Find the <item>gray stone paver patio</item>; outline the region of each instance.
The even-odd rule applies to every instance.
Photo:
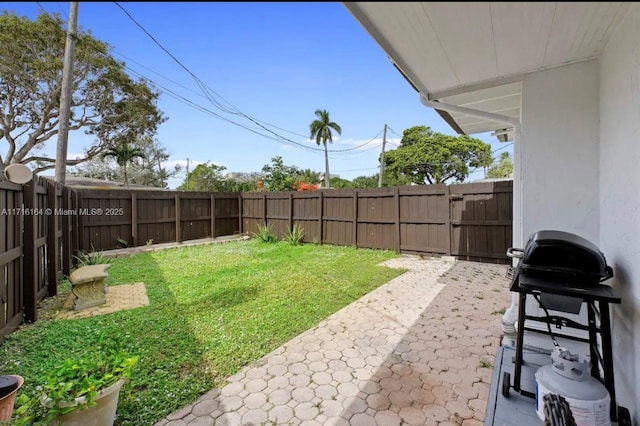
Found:
[[[156,425],[374,425],[385,426],[402,425],[481,425],[484,418],[494,358],[500,339],[500,315],[497,311],[508,306],[510,296],[504,276],[505,266],[453,260],[449,258],[422,258],[405,256],[384,263],[392,267],[403,267],[410,270],[349,305],[228,379],[228,383],[220,389],[214,389],[190,405],[168,416]]]

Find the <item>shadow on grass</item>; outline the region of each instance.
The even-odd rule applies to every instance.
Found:
[[[142,253],[132,257],[114,260],[110,269],[109,286],[144,281],[150,301],[149,306],[81,319],[66,319],[43,321],[25,327],[13,334],[0,348],[0,374],[20,374],[26,379],[21,392],[32,393],[39,382],[41,376],[62,363],[64,359],[90,355],[97,350],[97,342],[101,333],[119,339],[125,351],[141,357],[130,382],[121,390],[116,425],[151,424],[195,399],[213,387],[215,383],[214,377],[209,372],[203,355],[207,349],[193,333],[191,320],[185,317],[185,309],[178,305],[160,265],[151,253]],[[230,287],[214,291],[209,299],[188,310],[210,308],[218,309],[243,303],[254,298],[258,290],[254,287]]]

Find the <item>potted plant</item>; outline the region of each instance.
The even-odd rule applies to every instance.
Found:
[[[43,376],[35,394],[30,398],[22,394],[17,401],[19,405],[15,412],[15,425],[47,425],[54,424],[61,425],[112,426],[115,420],[119,391],[131,375],[139,358],[122,351],[117,340],[102,337],[99,352],[76,359],[67,359],[57,368],[53,369]]]

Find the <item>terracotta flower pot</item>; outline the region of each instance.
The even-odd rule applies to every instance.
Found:
[[[16,394],[18,390],[23,385],[24,381],[23,377],[16,375],[9,375],[9,377],[13,378],[17,380],[17,387],[10,391],[10,393],[0,398],[0,421],[7,421],[11,420],[13,413]]]

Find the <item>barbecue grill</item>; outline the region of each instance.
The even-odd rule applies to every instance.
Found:
[[[511,388],[525,396],[535,398],[535,393],[521,389],[521,374],[523,362],[524,331],[550,335],[555,347],[559,347],[556,337],[588,343],[591,366],[591,375],[605,386],[611,398],[610,415],[612,421],[620,420],[620,424],[625,424],[629,413],[625,408],[616,406],[610,325],[609,303],[620,304],[621,300],[613,288],[601,282],[613,277],[613,269],[607,265],[604,254],[592,243],[578,235],[556,230],[541,230],[531,235],[524,249],[508,248],[507,256],[519,259],[518,264],[507,271],[511,281],[511,291],[519,292],[518,322],[514,364],[514,382],[512,386],[510,374],[506,371],[503,376],[502,395],[508,399]],[[578,314],[583,304],[587,306],[588,324],[581,324],[568,318],[548,314],[550,310]],[[541,317],[526,315],[526,298],[530,295],[535,298],[547,316]],[[557,331],[552,332],[551,325],[557,330],[568,328],[588,331],[588,338],[578,337]],[[528,320],[546,324],[547,331],[525,326]]]

